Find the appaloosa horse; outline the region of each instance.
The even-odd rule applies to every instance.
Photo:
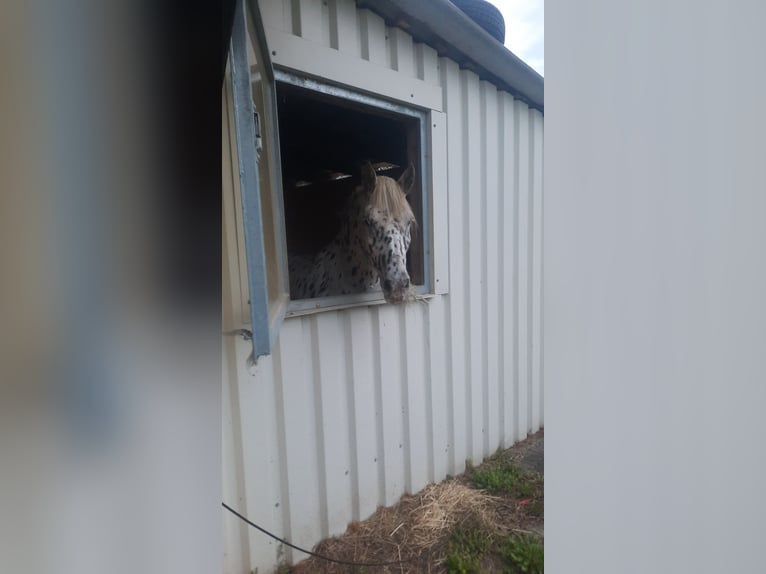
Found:
[[[416,224],[415,217],[406,197],[414,185],[415,171],[412,163],[398,180],[376,174],[371,164],[367,163],[362,167],[362,183],[351,195],[341,229],[332,241],[313,257],[293,256],[289,258],[290,292],[292,300],[363,292],[381,287],[386,301],[390,303],[401,303],[411,291],[409,275],[406,266],[406,259],[411,240],[411,231]]]

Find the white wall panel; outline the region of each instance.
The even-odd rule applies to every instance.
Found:
[[[438,59],[436,50],[425,44],[419,43],[415,45],[416,54],[415,63],[418,78],[434,85],[439,85],[439,80]]]
[[[326,9],[327,11],[326,3],[318,0],[293,0],[293,34],[306,40],[322,43],[324,45],[329,45],[329,27],[325,25],[327,20]]]
[[[350,439],[351,430],[348,419],[349,404],[346,379],[347,375],[347,364],[345,358],[345,341],[342,317],[335,313],[323,313],[309,319],[312,326],[312,342],[314,346],[314,360],[316,364],[316,396],[318,452],[320,472],[320,500],[322,507],[324,535],[344,529],[351,514]]]
[[[463,98],[462,122],[464,126],[465,140],[463,158],[465,168],[463,197],[464,211],[462,216],[467,224],[466,243],[466,265],[462,273],[466,282],[467,298],[461,302],[465,311],[468,330],[468,376],[466,394],[467,439],[468,447],[467,456],[474,465],[481,461],[483,448],[483,385],[486,369],[483,359],[484,343],[482,308],[483,285],[482,266],[483,251],[482,242],[482,209],[484,200],[482,190],[482,175],[483,169],[481,151],[483,138],[480,111],[479,80],[475,73],[463,69],[460,73]]]
[[[518,243],[517,252],[518,261],[517,290],[517,363],[516,367],[518,376],[516,424],[519,439],[525,437],[530,427],[531,405],[530,323],[531,319],[531,216],[530,164],[528,106],[521,101],[514,101],[515,126],[515,140],[517,156],[515,177],[518,211],[518,216],[516,234]]]
[[[426,377],[425,364],[427,357],[425,342],[427,336],[424,316],[426,303],[407,305],[403,310],[404,319],[401,334],[406,356],[404,363],[403,381],[404,385],[403,400],[403,407],[405,415],[405,464],[407,471],[405,489],[409,492],[416,492],[427,486],[429,477],[428,452],[429,436],[431,432],[430,410],[426,402],[428,381]]]
[[[379,503],[387,506],[395,503],[405,488],[404,435],[403,371],[406,367],[403,360],[401,333],[401,308],[391,306],[379,306],[374,309],[377,316],[377,332],[376,336],[379,352],[379,378],[382,420],[382,457],[377,458],[384,468],[383,497]]]
[[[362,59],[381,66],[386,65],[388,59],[387,52],[386,29],[384,21],[380,16],[368,10],[359,10],[359,26],[360,32],[361,54]]]
[[[286,492],[285,509],[285,533],[289,540],[298,545],[312,545],[322,537],[322,518],[320,498],[320,471],[318,454],[315,384],[316,365],[314,356],[310,323],[311,319],[305,318],[283,322],[274,358],[279,362],[277,385],[281,389],[282,415],[282,430],[284,437],[284,450],[280,455],[284,457],[286,473],[283,477]],[[248,411],[243,410],[242,417],[257,417],[263,415],[259,410],[271,407],[263,404]],[[253,383],[263,385],[271,383],[269,379],[258,379]],[[245,458],[255,455],[260,458],[257,454],[244,452]],[[263,440],[274,440],[268,436]]]
[[[446,246],[449,242],[448,194],[447,141],[446,132],[447,128],[446,117],[444,113],[432,110],[429,115],[429,124],[428,129],[431,131],[427,159],[432,165],[430,183],[431,200],[430,227],[432,235],[432,246]],[[449,292],[449,250],[444,248],[432,250],[433,270],[433,284],[435,294],[445,294]]]
[[[236,384],[222,384],[222,423],[223,427],[222,470],[223,498],[231,506],[244,509],[245,498],[244,491],[245,480],[242,474],[242,448],[239,419],[239,404]],[[222,517],[224,563],[229,566],[230,571],[244,572],[251,563],[248,541],[248,527],[234,516],[224,513]],[[236,375],[230,372],[230,366],[236,359],[232,340],[223,346],[222,369],[222,381],[237,381]],[[276,556],[271,553],[264,553],[262,559],[272,563]],[[227,352],[233,356],[227,358]]]
[[[440,65],[445,111],[447,118],[448,143],[447,147],[449,230],[450,287],[446,329],[448,339],[449,373],[448,377],[450,448],[449,467],[452,475],[460,473],[465,469],[467,433],[465,411],[466,406],[467,364],[468,360],[466,342],[467,323],[465,302],[467,295],[465,269],[466,253],[466,217],[465,204],[467,196],[464,180],[465,163],[463,158],[464,138],[462,95],[458,65],[451,60],[440,58]]]
[[[543,425],[542,272],[543,116],[424,45],[416,43],[401,29],[389,29],[377,14],[355,8],[353,0],[262,0],[260,4],[269,40],[276,39],[276,65],[289,47],[289,57],[308,69],[334,71],[337,64],[330,61],[312,69],[318,53],[386,71],[399,85],[388,88],[401,97],[412,84],[429,88],[427,99],[438,95],[431,129],[447,131],[446,147],[430,151],[429,159],[439,163],[432,192],[442,199],[432,222],[435,254],[447,286],[436,286],[436,297],[404,306],[377,305],[324,312],[284,320],[273,356],[262,358],[254,369],[245,367],[248,343],[228,336],[224,343],[224,498],[233,501],[259,524],[309,549],[325,536],[342,533],[350,521],[366,519],[378,505],[392,505],[404,494],[463,471],[467,460],[477,463],[500,447],[509,446]],[[225,568],[228,572],[270,571],[280,560],[299,561],[305,557],[224,516]],[[225,296],[230,322],[242,316],[241,245],[229,240],[224,258]],[[235,184],[224,185],[224,231],[236,227]]]
[[[484,162],[481,169],[482,177],[482,189],[487,190],[482,194],[482,228],[483,232],[482,273],[483,278],[482,313],[484,323],[483,336],[483,362],[486,368],[486,382],[483,398],[483,417],[485,429],[483,451],[488,453],[502,443],[502,434],[500,430],[500,395],[501,379],[499,370],[500,352],[499,290],[500,286],[499,269],[500,260],[503,256],[499,239],[499,197],[502,192],[499,188],[499,150],[500,144],[498,128],[498,92],[494,85],[487,82],[481,82],[481,115],[482,139],[481,154]]]
[[[499,209],[500,254],[499,266],[501,270],[499,295],[500,299],[500,347],[501,351],[500,374],[502,379],[501,392],[501,416],[503,432],[503,447],[508,447],[519,439],[517,420],[519,374],[517,369],[518,359],[518,222],[518,199],[515,176],[518,163],[517,158],[516,127],[513,98],[506,93],[501,93],[498,114],[498,123],[500,136],[499,161],[500,182]]]
[[[530,151],[530,190],[532,205],[530,217],[531,230],[532,264],[529,272],[531,283],[530,295],[532,302],[531,311],[532,315],[530,323],[531,365],[530,379],[531,383],[531,428],[540,428],[543,414],[543,396],[542,373],[543,364],[542,331],[542,305],[543,223],[543,116],[538,110],[529,110],[530,134],[528,147]]]
[[[388,32],[388,42],[391,53],[390,61],[392,69],[398,71],[406,77],[415,77],[415,65],[413,44],[412,37],[403,30],[399,28],[390,28]]]
[[[236,501],[235,507],[246,514],[255,522],[269,529],[281,530],[283,526],[280,508],[281,497],[279,464],[280,454],[278,442],[273,440],[263,440],[267,437],[277,437],[278,426],[274,385],[260,385],[256,381],[275,378],[273,358],[269,357],[260,361],[253,373],[248,373],[245,363],[237,359],[250,350],[247,342],[237,339],[235,349],[241,352],[227,353],[227,361],[241,383],[235,391],[239,407],[238,414],[241,436],[242,452],[257,451],[263,456],[256,458],[252,457],[243,459],[242,475],[244,482],[244,501]],[[279,550],[277,542],[249,529],[248,534],[250,557],[276,557]],[[259,417],[244,416],[245,412],[259,410]]]
[[[348,310],[345,314],[347,350],[347,359],[350,364],[349,397],[351,404],[350,414],[352,425],[350,439],[351,443],[352,517],[356,520],[369,516],[378,505],[378,465],[376,459],[378,450],[376,388],[375,362],[372,360],[374,353],[373,323],[371,313],[365,308]]]
[[[328,7],[330,38],[330,46],[336,49],[359,57],[361,52],[360,37],[360,33],[354,0],[329,0]]]
[[[429,447],[429,481],[439,481],[450,472],[449,460],[450,442],[451,401],[449,394],[449,378],[447,365],[449,361],[448,346],[449,333],[446,328],[446,297],[438,297],[428,305],[427,322],[425,344],[427,349],[425,370],[428,374],[427,408],[431,410],[431,424]]]

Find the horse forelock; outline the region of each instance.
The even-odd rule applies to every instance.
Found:
[[[415,220],[413,211],[405,195],[396,181],[386,176],[378,176],[376,180],[376,186],[372,193],[370,200],[370,206],[386,214],[403,223],[408,223]]]

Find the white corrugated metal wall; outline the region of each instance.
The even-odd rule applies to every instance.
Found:
[[[431,47],[415,43],[403,30],[390,28],[373,12],[356,9],[353,0],[262,0],[260,4],[268,38],[289,35],[304,37],[307,51],[320,45],[397,71],[440,88],[447,121],[447,188],[434,191],[448,195],[448,221],[434,221],[435,226],[448,226],[449,245],[435,245],[435,251],[448,250],[450,292],[420,303],[363,307],[285,319],[274,352],[249,372],[244,361],[251,350],[246,342],[226,336],[224,343],[224,499],[245,512],[253,521],[301,546],[311,547],[322,538],[343,532],[350,521],[367,518],[379,505],[393,505],[404,492],[417,492],[427,484],[464,471],[467,459],[475,463],[543,426],[542,319],[542,271],[543,115],[448,59],[439,57]],[[225,570],[233,572],[268,571],[280,560],[299,561],[305,557],[224,515]],[[231,124],[224,104],[224,256],[225,314],[238,317],[241,257],[236,228],[236,169],[229,149]]]

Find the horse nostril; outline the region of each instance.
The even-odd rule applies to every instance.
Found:
[[[384,280],[383,285],[384,290],[389,291],[391,291],[392,287],[391,281],[389,279],[385,279],[387,280]]]
[[[410,286],[410,279],[408,278],[407,277],[404,281],[404,287],[407,288]]]

